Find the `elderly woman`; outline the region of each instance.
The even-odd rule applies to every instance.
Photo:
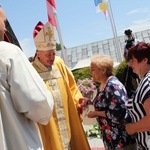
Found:
[[[127,133],[125,129],[125,124],[131,122],[131,118],[127,109],[125,105],[125,103],[127,100],[127,93],[124,86],[122,84],[114,75],[113,77],[113,61],[109,56],[103,55],[96,55],[91,58],[91,63],[90,67],[91,71],[91,74],[93,78],[93,81],[99,82],[100,84],[99,90],[96,96],[93,101],[87,100],[87,98],[85,98],[80,101],[81,105],[85,106],[90,103],[92,102],[95,108],[95,111],[92,111],[88,113],[88,118],[92,118],[96,117],[101,131],[104,144],[106,150],[131,150],[129,149],[135,150],[136,148],[135,140],[129,135]]]
[[[128,124],[126,126],[127,133],[131,135],[137,133],[136,140],[138,147],[139,150],[149,150],[150,148],[150,102],[150,45],[149,43],[141,42],[135,46],[131,47],[128,53],[127,61],[132,68],[134,72],[138,74],[140,76],[141,80],[136,92],[133,96],[133,98],[129,100],[127,106],[129,110],[132,114],[133,115],[134,123]]]

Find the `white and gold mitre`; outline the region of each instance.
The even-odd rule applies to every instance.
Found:
[[[55,35],[54,28],[48,21],[45,25],[41,22],[37,22],[39,23],[35,26],[34,32],[33,30],[33,34],[35,45],[37,49],[37,50],[42,51],[52,50],[56,49],[56,40]]]

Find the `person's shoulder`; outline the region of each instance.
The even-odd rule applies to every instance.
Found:
[[[19,47],[14,44],[8,42],[2,41],[0,41],[0,55],[1,59],[3,57],[10,57],[11,55],[11,57],[15,55],[17,55],[23,51],[19,48]]]
[[[63,59],[59,56],[55,56],[55,61],[56,63],[60,63],[64,64],[64,63]]]
[[[55,56],[55,63],[54,61],[55,65],[56,65],[60,68],[67,69],[69,69],[62,58],[58,56]]]
[[[4,41],[0,41],[0,46],[2,51],[4,49],[6,52],[8,48],[9,51],[13,50],[17,49],[15,50],[21,49],[19,47],[14,44]],[[11,48],[11,49],[10,50],[10,48]]]
[[[118,86],[122,85],[122,84],[116,76],[114,76],[110,77],[110,79],[108,81],[111,86]]]
[[[12,45],[16,46],[14,44],[4,41],[0,41],[0,45],[3,46],[3,45],[6,46],[14,46]]]

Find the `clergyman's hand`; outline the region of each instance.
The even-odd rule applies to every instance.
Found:
[[[90,104],[88,103],[92,101],[88,99],[89,98],[83,97],[79,99],[79,106],[80,104],[83,108],[87,106],[88,105]]]

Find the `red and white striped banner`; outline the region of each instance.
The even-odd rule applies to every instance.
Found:
[[[47,8],[48,17],[48,21],[54,26],[56,27],[56,23],[55,14],[57,13],[56,10],[55,0],[46,0]]]

